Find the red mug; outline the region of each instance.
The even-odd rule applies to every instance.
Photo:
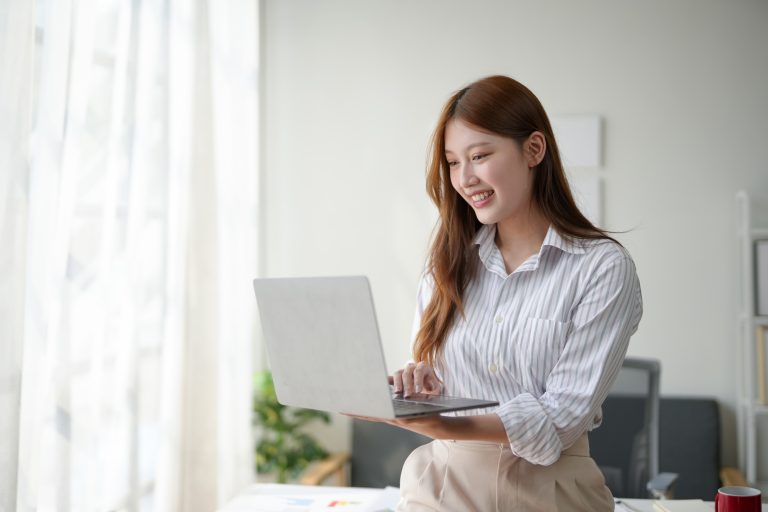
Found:
[[[761,492],[757,489],[748,487],[732,486],[720,488],[715,497],[715,512],[761,512]]]

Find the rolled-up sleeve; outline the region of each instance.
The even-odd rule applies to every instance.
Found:
[[[522,393],[501,404],[496,410],[504,425],[512,451],[517,455],[535,464],[548,465],[558,460],[562,451],[572,445],[590,426],[619,371],[626,353],[630,337],[637,329],[642,313],[641,291],[634,264],[626,252],[612,254],[613,258],[600,264],[592,274],[571,311],[570,320],[562,352],[547,378],[544,392],[540,397],[529,393]]]

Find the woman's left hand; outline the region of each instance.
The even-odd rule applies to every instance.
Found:
[[[441,439],[446,438],[448,426],[450,419],[439,415],[420,416],[404,419],[390,419],[344,414],[346,416],[366,421],[386,423],[395,426],[409,430],[434,439]]]
[[[385,423],[412,431],[434,439],[453,440],[465,440],[486,441],[496,443],[508,444],[509,442],[504,426],[498,415],[491,413],[477,416],[444,416],[438,415],[420,416],[404,419],[388,419],[347,414],[343,415],[366,421]]]

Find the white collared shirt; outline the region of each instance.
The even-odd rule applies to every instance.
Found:
[[[550,465],[586,431],[594,428],[601,423],[601,405],[622,364],[630,337],[636,330],[642,314],[642,297],[633,261],[626,250],[610,240],[577,240],[571,243],[550,226],[539,252],[529,258],[510,274],[506,272],[501,253],[495,243],[496,225],[481,226],[475,238],[479,260],[476,273],[464,292],[464,319],[459,314],[444,343],[444,369],[439,374],[445,385],[444,394],[495,400],[500,403],[499,407],[454,413],[460,415],[496,413],[504,424],[512,452],[534,464]],[[424,277],[419,286],[415,327],[419,325],[421,315],[432,294],[431,279]]]

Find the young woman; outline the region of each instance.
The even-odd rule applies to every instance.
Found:
[[[498,400],[498,408],[388,422],[435,439],[412,453],[402,469],[400,510],[479,511],[612,511],[615,505],[598,467],[589,456],[587,432],[600,424],[602,403],[621,366],[630,339],[642,315],[642,299],[634,265],[627,251],[604,231],[592,225],[577,208],[567,183],[549,120],[538,99],[523,85],[509,77],[491,76],[459,90],[447,102],[434,133],[432,160],[427,173],[427,190],[441,213],[418,296],[417,328],[413,349],[414,361],[393,375],[394,387],[405,394],[436,393]]]

